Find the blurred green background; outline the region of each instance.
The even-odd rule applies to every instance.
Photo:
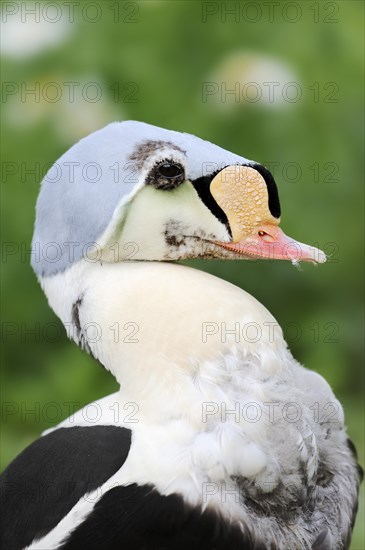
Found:
[[[28,14],[21,22],[21,3],[3,3],[2,78],[2,267],[2,397],[1,464],[2,468],[42,432],[80,407],[117,389],[111,376],[66,338],[65,332],[48,305],[29,265],[29,250],[34,220],[34,206],[43,172],[76,140],[114,120],[137,119],[172,129],[193,133],[249,158],[265,163],[274,171],[281,198],[283,230],[299,240],[317,245],[332,256],[329,262],[316,268],[309,265],[299,270],[285,262],[190,262],[196,267],[212,272],[238,285],[254,295],[276,316],[298,361],[324,375],[344,405],[349,433],[358,448],[360,462],[364,465],[364,384],[362,354],[363,328],[363,135],[363,3],[358,1],[261,3],[255,2],[188,2],[151,0],[138,2],[83,3],[70,12],[60,1],[59,10],[48,8],[38,19]],[[365,549],[362,502],[352,545],[352,549]]]

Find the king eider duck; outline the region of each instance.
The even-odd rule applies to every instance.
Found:
[[[120,390],[83,409],[47,432],[19,455],[3,473],[3,550],[135,550],[348,549],[357,506],[358,488],[361,472],[344,426],[343,410],[326,381],[318,374],[302,367],[290,354],[279,325],[265,307],[245,291],[214,276],[173,262],[190,258],[253,259],[265,258],[323,263],[326,258],[322,251],[289,238],[279,227],[280,209],[277,187],[271,173],[261,165],[194,136],[137,122],[113,123],[80,141],[59,159],[44,178],[37,204],[32,264],[50,305],[64,324],[70,337],[109,370],[120,385]]]

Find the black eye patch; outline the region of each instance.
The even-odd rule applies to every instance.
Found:
[[[182,165],[170,159],[165,159],[165,160],[158,162],[152,169],[147,176],[146,180],[146,184],[154,186],[157,189],[168,191],[176,188],[185,181],[185,172]]]
[[[219,169],[213,173],[206,176],[203,176],[191,181],[198,195],[201,200],[205,205],[219,221],[225,225],[230,235],[232,236],[231,231],[229,224],[228,219],[225,213],[216,202],[212,195],[210,191],[210,185],[213,179],[220,171]]]

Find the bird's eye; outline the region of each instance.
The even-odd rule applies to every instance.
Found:
[[[185,181],[185,174],[183,165],[172,160],[168,159],[165,159],[155,165],[147,176],[146,180],[146,184],[153,185],[157,189],[167,191],[174,189],[180,185]]]
[[[262,237],[268,234],[264,231],[260,230],[259,232],[258,230],[258,235]]]
[[[183,171],[182,165],[166,162],[162,164],[160,164],[158,170],[160,175],[166,178],[176,178],[182,175]]]

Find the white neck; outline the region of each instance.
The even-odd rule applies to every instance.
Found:
[[[77,341],[80,337],[75,320],[81,325],[89,350],[116,378],[121,385],[123,397],[128,401],[138,403],[140,413],[150,420],[152,415],[188,416],[198,423],[201,418],[201,401],[219,401],[223,387],[228,389],[230,380],[241,385],[246,375],[244,368],[237,371],[239,361],[233,360],[238,356],[247,362],[259,365],[259,378],[269,376],[282,367],[280,360],[287,352],[281,331],[272,315],[253,297],[229,283],[203,272],[176,264],[156,262],[105,263],[101,265],[82,261],[65,272],[41,281],[51,306],[66,326],[70,337]]]

